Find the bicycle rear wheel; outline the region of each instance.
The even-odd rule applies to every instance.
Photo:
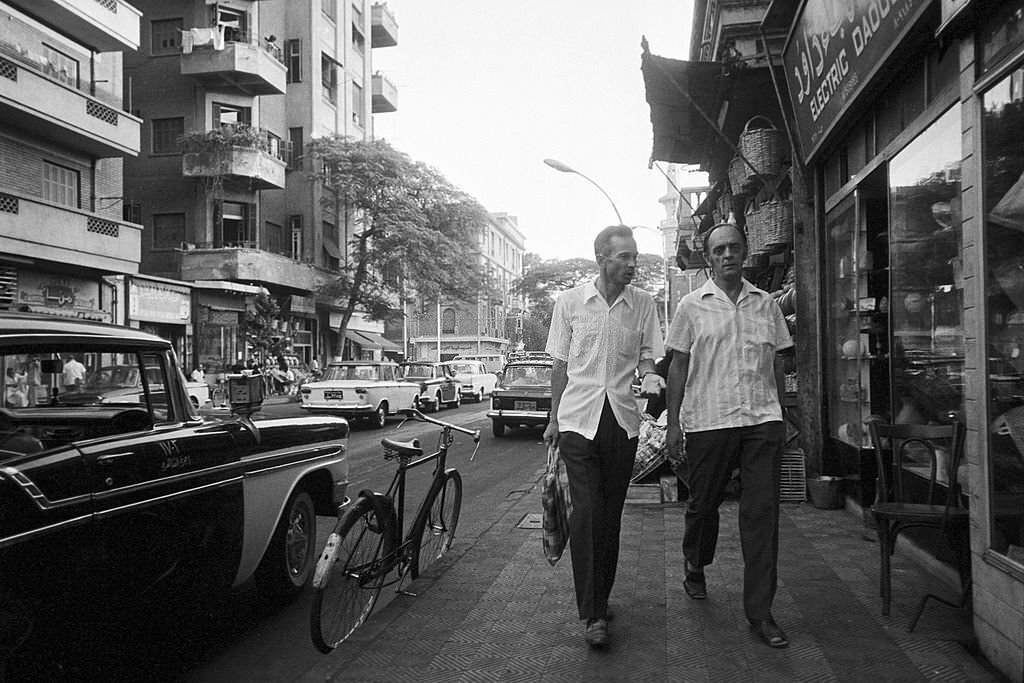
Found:
[[[369,498],[360,498],[351,509],[339,519],[318,561],[313,581],[314,591],[310,621],[311,637],[316,648],[326,654],[346,640],[365,620],[371,613],[387,574],[387,559],[397,542],[394,525],[389,523],[389,515],[393,513],[392,509]]]
[[[413,531],[413,538],[418,538],[411,564],[411,578],[415,579],[432,564],[446,553],[453,541],[459,518],[462,496],[462,477],[456,469],[450,469],[445,472],[443,479],[430,490],[425,516],[418,520],[418,525]]]

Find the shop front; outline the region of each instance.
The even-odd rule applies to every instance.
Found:
[[[107,282],[100,276],[92,277],[73,275],[23,266],[10,269],[11,274],[7,285],[13,289],[14,295],[9,305],[11,309],[57,316],[84,319],[110,323],[114,321],[113,311],[118,293],[115,285]]]
[[[193,359],[204,368],[207,379],[230,372],[233,368],[243,366],[247,362],[244,325],[246,311],[250,300],[260,294],[267,294],[264,288],[235,282],[234,281],[192,281],[194,301],[193,311],[194,341]]]
[[[192,356],[192,297],[191,286],[182,282],[147,276],[132,275],[127,278],[126,286],[127,308],[127,325],[156,335],[171,341],[184,369],[191,371],[196,364]]]
[[[1015,681],[1024,678],[1024,479],[1024,358],[1024,158],[1020,148],[1024,119],[1024,2],[931,2],[924,0],[825,1],[769,12],[766,23],[790,13],[779,86],[787,95],[794,138],[813,198],[816,250],[805,252],[820,267],[820,377],[824,468],[845,478],[849,505],[865,512],[875,500],[876,461],[868,433],[870,422],[935,425],[959,422],[967,426],[966,456],[958,471],[936,484],[959,492],[971,515],[970,605],[978,641],[986,658]],[[949,560],[935,538],[910,535],[921,551]],[[907,474],[907,486],[929,486]]]

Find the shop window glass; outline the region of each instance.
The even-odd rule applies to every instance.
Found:
[[[1019,142],[1024,132],[1024,68],[1017,68],[984,94],[982,127],[984,168],[983,185],[984,208],[985,280],[981,291],[986,292],[987,376],[989,441],[988,464],[990,499],[990,548],[1024,564],[1024,149]]]
[[[892,334],[893,411],[895,423],[946,423],[959,418],[963,408],[964,337],[962,321],[962,239],[960,197],[961,179],[960,108],[954,106],[893,158],[889,171],[890,222],[888,236],[890,275],[889,317]]]
[[[980,32],[980,65],[983,73],[988,71],[1014,52],[1020,45],[1021,34],[1024,33],[1024,0],[1004,0],[986,12],[987,18]]]

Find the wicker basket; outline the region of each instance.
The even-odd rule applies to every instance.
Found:
[[[760,209],[754,209],[745,213],[746,225],[746,231],[748,251],[748,259],[754,256],[765,253],[763,215]]]
[[[773,122],[765,116],[757,115],[747,121],[742,132],[739,137],[738,146],[740,153],[750,162],[761,176],[774,177],[780,173],[785,151],[785,136],[783,132],[776,128]],[[751,128],[752,124],[763,124],[762,128]]]
[[[761,203],[759,210],[764,248],[769,251],[782,251],[791,245],[793,240],[793,210],[791,201],[775,199]]]
[[[728,168],[728,176],[730,183],[731,193],[734,195],[744,195],[749,187],[748,178],[752,177],[750,170],[741,157],[735,156],[731,161]]]

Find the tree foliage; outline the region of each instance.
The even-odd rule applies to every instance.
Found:
[[[352,226],[347,232],[347,258],[343,259],[337,278],[321,289],[322,294],[339,299],[343,310],[340,332],[344,331],[357,308],[372,318],[380,320],[390,316],[414,293],[431,299],[440,296],[474,301],[484,284],[478,250],[479,234],[489,219],[486,210],[472,197],[449,182],[440,172],[425,164],[413,160],[383,140],[355,140],[337,135],[314,140],[310,148],[317,170],[312,175],[322,183],[324,211],[337,217],[337,224]]]
[[[279,342],[274,339],[280,335],[274,328],[274,322],[280,318],[281,308],[277,301],[272,297],[262,292],[254,298],[253,305],[247,308],[245,315],[244,330],[246,337],[247,345],[252,347],[260,358],[280,352]]]
[[[536,254],[527,254],[524,258],[524,276],[513,283],[513,290],[527,300],[529,313],[524,326],[524,343],[527,350],[539,350],[543,348],[552,317],[554,302],[557,295],[574,287],[595,279],[600,274],[595,260],[579,258],[542,260]],[[665,297],[664,262],[661,256],[647,254],[639,254],[637,274],[632,284],[650,293],[661,308]]]

